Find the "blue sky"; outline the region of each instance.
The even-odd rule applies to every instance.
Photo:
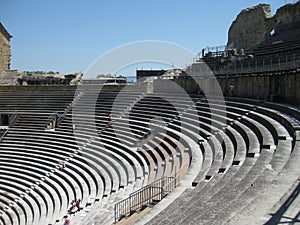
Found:
[[[94,60],[111,49],[130,42],[146,40],[160,40],[175,43],[189,49],[196,54],[205,46],[226,45],[228,30],[232,22],[242,9],[261,3],[271,3],[272,13],[283,4],[294,1],[271,0],[273,1],[237,0],[202,1],[198,0],[153,0],[149,1],[143,0],[104,0],[23,0],[1,0],[0,15],[0,21],[13,37],[11,41],[12,49],[12,58],[11,69],[28,70],[58,71],[62,73],[85,71]]]

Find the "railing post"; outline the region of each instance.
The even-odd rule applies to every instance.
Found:
[[[235,75],[237,72],[237,63],[236,62],[234,63],[235,67]]]
[[[175,176],[174,176],[175,178],[174,185],[176,189],[177,181],[177,167],[175,165]]]
[[[271,72],[273,68],[272,64],[273,66],[273,62],[272,58],[273,60],[272,56],[270,60],[271,70],[270,68]]]
[[[153,190],[151,189],[154,187],[148,186],[150,187],[146,189],[149,190],[147,192],[147,196],[148,202],[153,201],[152,200],[152,194]],[[150,201],[150,199],[151,199],[151,200]],[[149,204],[150,203],[148,203],[148,204]]]
[[[13,126],[16,121],[18,117],[17,111],[15,111],[9,118],[9,124],[7,125],[12,126]]]
[[[173,177],[164,177],[130,194],[129,197],[115,204],[114,208],[115,212],[114,211],[115,222],[117,222],[123,215],[125,216],[129,214],[130,215],[135,211],[139,210],[143,207],[141,206],[147,205],[153,203],[154,199],[159,201],[163,199],[166,193],[168,193],[172,191],[176,186],[176,182],[177,178],[176,175]]]
[[[116,223],[117,220],[117,204],[115,204],[114,209],[114,217]]]
[[[132,196],[129,196],[128,200],[129,198],[129,212],[131,215],[132,209],[132,199],[131,201]]]

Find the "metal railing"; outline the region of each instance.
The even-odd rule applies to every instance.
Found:
[[[47,118],[46,122],[46,126],[48,129],[51,123],[51,128],[55,128],[56,126],[57,121],[58,117],[58,112],[54,112]]]
[[[63,111],[65,112],[60,115],[59,116],[57,120],[57,122],[56,126],[59,126],[60,124],[65,118],[67,114],[67,111]]]
[[[292,54],[282,54],[281,56],[271,55],[267,57],[261,57],[245,60],[233,62],[229,62],[212,66],[211,69],[215,75],[220,75],[228,73],[236,74],[251,73],[261,72],[268,71],[278,71],[286,69],[296,68],[300,66],[300,53],[294,53]]]
[[[9,117],[9,126],[14,126],[14,125],[18,118],[18,114],[19,113],[15,112]]]
[[[6,130],[0,135],[1,137],[0,138],[0,142],[2,142],[2,140],[6,135],[8,131],[8,129],[4,129]]]
[[[0,143],[2,140],[6,135],[10,126],[14,126],[16,122],[19,117],[19,114],[17,112],[16,110],[12,115],[9,116],[8,121],[8,126],[3,129],[5,129],[3,133],[1,129],[0,136]]]
[[[130,194],[129,197],[115,204],[115,222],[116,222],[125,217],[129,216],[138,211],[152,204],[161,200],[169,193],[175,189],[176,185],[176,177],[163,177],[158,180]]]

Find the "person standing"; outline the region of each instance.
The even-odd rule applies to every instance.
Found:
[[[71,219],[68,217],[66,217],[64,225],[71,225]]]
[[[228,89],[228,94],[231,98],[233,95],[233,91],[234,85],[231,83]]]

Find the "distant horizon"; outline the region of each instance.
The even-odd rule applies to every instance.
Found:
[[[3,0],[0,9],[0,21],[12,36],[11,43],[11,69],[21,71],[52,71],[67,74],[77,72],[85,72],[90,65],[100,56],[112,49],[127,43],[146,40],[159,40],[177,44],[187,48],[196,55],[204,48],[210,46],[226,45],[229,27],[243,9],[262,3],[261,1],[253,0],[238,2],[232,0],[225,2],[206,2],[202,3],[189,0],[185,2],[166,0],[162,2],[155,0],[151,2],[142,2],[135,0],[126,2],[115,0],[110,2],[104,1],[85,1],[81,0],[69,1],[62,1],[56,0],[43,2],[35,0],[22,1],[12,0]],[[271,0],[263,2],[271,5],[272,15],[282,6],[288,3],[292,3],[296,1],[286,1]]]

